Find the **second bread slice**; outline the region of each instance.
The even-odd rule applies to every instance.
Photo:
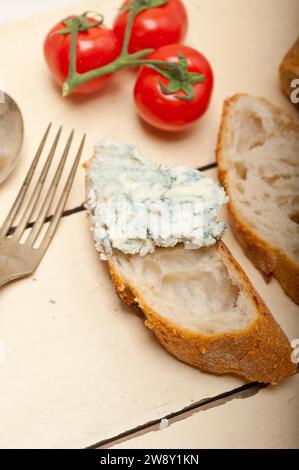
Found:
[[[217,155],[220,181],[224,186],[230,198],[228,207],[234,232],[246,254],[261,271],[269,278],[274,274],[286,292],[295,302],[299,303],[299,141],[299,126],[290,116],[265,100],[244,95],[236,95],[225,102],[218,142]]]

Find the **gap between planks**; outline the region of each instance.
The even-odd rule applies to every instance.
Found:
[[[256,383],[248,383],[237,388],[210,398],[206,398],[194,403],[193,403],[182,409],[171,413],[161,418],[153,420],[123,432],[115,436],[100,441],[87,447],[86,449],[107,449],[113,446],[151,432],[160,430],[160,424],[163,418],[168,421],[168,426],[189,417],[195,413],[203,411],[223,405],[235,399],[245,399],[254,396],[262,389],[269,385]]]

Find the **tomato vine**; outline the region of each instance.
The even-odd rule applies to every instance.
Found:
[[[84,31],[101,24],[103,20],[102,15],[92,12],[84,12],[82,15],[67,19],[63,21],[65,28],[59,31],[60,34],[71,34],[70,55],[70,59],[68,76],[63,85],[63,96],[65,97],[81,85],[95,78],[116,72],[127,67],[134,67],[144,65],[153,68],[163,76],[169,79],[169,85],[166,87],[160,83],[161,89],[164,94],[174,94],[178,99],[192,101],[194,94],[193,85],[204,82],[205,78],[204,74],[197,74],[188,71],[188,65],[185,56],[180,56],[177,63],[173,62],[152,60],[148,59],[147,56],[155,50],[151,49],[146,49],[130,54],[128,49],[135,17],[142,11],[166,4],[170,0],[132,0],[127,7],[130,11],[123,44],[120,55],[112,62],[104,66],[89,71],[84,73],[79,73],[76,68],[76,45],[78,32]],[[93,23],[87,22],[90,15],[98,17]],[[184,95],[177,95],[178,91],[183,91]]]

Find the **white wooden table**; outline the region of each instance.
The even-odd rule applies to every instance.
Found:
[[[249,384],[234,376],[219,376],[203,373],[177,361],[161,348],[139,318],[131,314],[116,297],[105,266],[99,262],[87,225],[86,215],[81,206],[84,199],[84,173],[79,169],[68,205],[69,212],[63,219],[56,236],[36,274],[32,277],[7,286],[0,292],[0,340],[4,346],[4,355],[0,356],[0,447],[46,448],[76,447],[159,448],[274,447],[299,447],[299,379],[298,374],[279,386],[266,388]],[[25,118],[25,139],[20,162],[14,174],[0,189],[0,225],[13,200],[46,124],[52,120],[57,127],[61,122],[67,131],[73,127],[77,129],[77,140],[85,130],[88,138],[83,160],[91,157],[93,144],[102,137],[139,144],[147,157],[161,162],[199,167],[214,162],[214,151],[223,99],[230,94],[242,91],[266,97],[295,115],[295,111],[282,95],[278,85],[277,72],[282,56],[296,38],[299,21],[299,4],[297,0],[185,0],[190,13],[190,28],[186,42],[205,53],[213,65],[216,81],[212,104],[206,116],[190,131],[182,135],[166,136],[141,124],[135,113],[131,95],[135,71],[121,73],[122,85],[115,79],[110,89],[92,99],[62,99],[56,86],[51,82],[42,57],[42,41],[50,26],[69,13],[97,9],[104,13],[109,25],[120,0],[91,0],[76,7],[68,6],[32,17],[0,24],[0,46],[1,80],[10,94],[18,101]],[[274,279],[268,286],[245,256],[229,232],[225,240],[291,340],[299,337],[299,309],[284,293]],[[3,19],[14,19],[17,11],[12,2],[4,10]],[[169,426],[163,430],[158,429],[163,417],[169,417]],[[69,2],[50,1],[52,7]],[[206,172],[216,178],[216,169]],[[37,2],[32,2],[33,13]]]

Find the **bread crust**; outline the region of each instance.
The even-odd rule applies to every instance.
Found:
[[[289,256],[280,249],[262,238],[246,221],[238,212],[232,201],[232,192],[229,182],[228,171],[223,158],[223,152],[226,145],[226,134],[229,130],[227,121],[229,109],[243,94],[237,94],[225,101],[224,104],[216,151],[216,156],[218,167],[219,180],[224,187],[230,199],[228,204],[229,218],[232,229],[237,239],[248,257],[259,270],[265,275],[268,280],[273,276],[277,279],[285,291],[292,299],[295,303],[299,304],[299,265],[292,260]],[[266,104],[272,108],[274,114],[286,116],[285,112],[275,107],[269,102],[261,98]],[[299,127],[293,119],[289,116],[289,124],[291,128],[296,127],[299,133]]]
[[[221,374],[228,373],[238,374],[250,381],[255,381],[265,383],[276,383],[296,372],[296,365],[291,362],[291,347],[287,338],[273,318],[271,314],[242,269],[223,242],[219,241],[217,245],[217,250],[225,262],[234,272],[238,278],[243,289],[247,292],[255,306],[256,316],[250,325],[245,329],[235,332],[219,333],[210,335],[192,331],[177,325],[163,317],[150,306],[139,292],[138,287],[130,284],[119,271],[116,260],[113,255],[108,257],[109,268],[116,291],[120,298],[130,307],[138,306],[145,315],[145,324],[154,334],[167,351],[182,361],[205,371]]]

